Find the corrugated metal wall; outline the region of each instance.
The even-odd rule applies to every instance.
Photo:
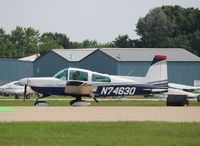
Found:
[[[102,73],[111,74],[117,74],[117,62],[109,56],[101,51],[99,50],[97,50],[82,60],[80,62],[80,67],[84,69],[88,69],[94,71]]]
[[[181,84],[192,85],[194,84],[194,80],[200,80],[200,62],[168,62],[168,73],[170,82],[179,83]]]
[[[57,73],[59,71],[65,68],[70,67],[78,67],[79,65],[75,62],[70,62],[60,56],[52,51],[50,52],[49,52],[34,62],[34,77],[50,77]]]
[[[36,76],[34,77],[43,76],[52,76],[59,71],[64,68],[71,67],[78,67],[95,71],[103,73],[112,74],[126,75],[135,76],[145,76],[148,69],[150,65],[150,62],[120,62],[115,60],[111,57],[104,53],[99,50],[97,50],[79,62],[70,62],[60,56],[52,51],[41,57],[33,63],[25,61],[21,61],[14,59],[0,58],[0,68],[1,66],[0,75],[0,84],[11,81],[18,80],[27,76],[27,65],[28,67],[28,77]],[[200,80],[200,62],[168,62],[168,70],[169,82],[171,82],[189,85],[193,85],[194,80]]]
[[[38,59],[34,62],[34,76],[37,77],[52,76],[59,71],[64,68],[71,67],[76,67],[84,69],[88,69],[94,71],[110,74],[117,74],[117,65],[116,61],[109,56],[102,52],[98,50],[96,51],[80,61],[81,62],[70,62],[60,56],[52,51],[46,54]]]
[[[18,80],[20,79],[28,76],[31,77],[33,76],[33,63],[28,61],[21,61],[14,59],[0,58],[0,85],[1,85],[8,82]]]
[[[34,75],[35,77],[42,76],[52,76],[57,72],[64,68],[69,67],[79,67],[81,68],[99,72],[103,73],[112,74],[126,75],[135,76],[145,76],[149,67],[151,62],[119,62],[115,60],[111,57],[104,53],[98,50],[97,50],[79,62],[70,62],[53,52],[50,52],[34,62]],[[195,79],[196,80],[200,80],[200,62],[168,62],[168,72],[169,82],[171,82],[189,85],[193,85]],[[8,72],[5,76],[7,76],[12,77],[12,73]]]
[[[192,85],[194,84],[194,80],[200,80],[200,62],[168,62],[168,78],[169,82],[177,83],[182,84],[188,85]],[[118,74],[121,75],[142,76],[145,76],[150,65],[150,62],[118,62]]]
[[[140,77],[145,76],[149,67],[151,62],[118,62],[118,74],[121,75],[135,76],[139,76]]]

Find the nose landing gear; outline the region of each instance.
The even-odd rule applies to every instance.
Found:
[[[44,95],[42,96],[38,96],[38,97],[35,102],[34,105],[35,106],[50,106],[50,104],[48,102],[44,101],[39,101],[39,99],[41,99],[48,96],[49,95]]]

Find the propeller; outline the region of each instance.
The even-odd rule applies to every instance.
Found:
[[[25,101],[27,94],[26,96],[27,92],[28,78],[28,71],[29,65],[27,61],[26,68],[27,69],[26,72],[27,81],[26,84],[24,86],[24,97],[23,101],[25,102]]]
[[[23,100],[24,102],[26,98],[27,86],[26,84],[24,87],[24,100]]]

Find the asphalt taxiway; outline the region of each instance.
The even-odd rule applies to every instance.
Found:
[[[132,107],[111,107],[107,106],[103,107],[91,107],[93,106],[87,107],[23,107],[1,107],[0,112],[0,122],[11,121],[86,121],[84,122],[93,121],[159,121],[182,122],[200,122],[200,107],[194,107],[196,106],[188,107]]]

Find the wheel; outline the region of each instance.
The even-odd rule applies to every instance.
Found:
[[[37,106],[50,106],[50,104],[48,102],[44,101],[37,101],[37,103],[36,101],[34,105]]]
[[[168,95],[166,102],[166,105],[169,106],[182,106],[189,105],[189,103],[187,95]]]
[[[15,95],[15,99],[19,99],[19,95]]]
[[[90,103],[83,100],[72,100],[71,102],[70,100],[70,105],[75,107],[84,106],[89,106],[90,104]]]
[[[30,94],[28,94],[27,96],[26,94],[26,99],[30,99]]]
[[[186,104],[188,107],[189,105],[189,101],[187,97]]]

